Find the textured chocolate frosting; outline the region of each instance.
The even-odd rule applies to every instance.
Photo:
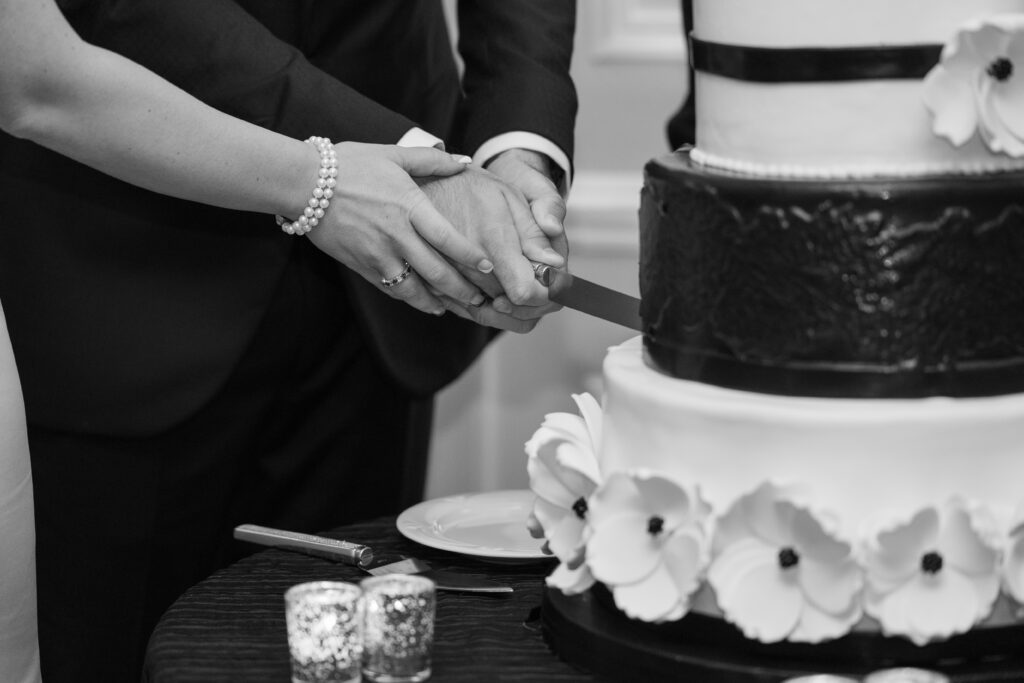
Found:
[[[865,397],[976,396],[1024,391],[1024,173],[898,179],[816,180],[767,179],[714,170],[694,164],[686,150],[653,160],[647,165],[640,214],[641,247],[640,280],[646,351],[653,366],[675,376],[729,387],[792,395]]]

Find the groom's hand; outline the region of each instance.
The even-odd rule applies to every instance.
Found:
[[[487,169],[520,191],[528,203],[534,218],[548,241],[538,239],[524,245],[524,251],[531,260],[562,268],[567,260],[569,247],[564,228],[566,204],[555,179],[565,175],[561,168],[545,155],[531,150],[521,149],[511,149],[497,155],[487,163]],[[549,250],[561,257],[561,262],[552,254]]]
[[[550,243],[537,223],[523,194],[493,174],[478,167],[472,167],[455,176],[417,180],[434,207],[469,241],[482,247],[494,265],[494,273],[486,274],[459,266],[460,273],[487,293],[492,300],[483,306],[475,307],[444,305],[457,314],[494,327],[521,332],[530,330],[542,316],[559,308],[548,299],[546,289],[535,280],[532,260],[562,264],[565,260],[550,248]]]

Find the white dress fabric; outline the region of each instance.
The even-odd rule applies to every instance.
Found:
[[[36,683],[41,682],[37,634],[34,516],[32,482],[24,404],[19,380],[2,307],[0,307],[0,681],[7,683]]]

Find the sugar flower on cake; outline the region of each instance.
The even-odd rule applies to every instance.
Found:
[[[749,638],[768,643],[781,641],[818,642],[844,635],[861,616],[862,571],[855,560],[853,544],[841,538],[833,528],[832,519],[802,502],[795,489],[765,482],[752,492],[738,499],[717,521],[712,564],[708,571],[708,580],[726,619],[735,624]]]
[[[1004,559],[1003,574],[1004,587],[1007,593],[1020,604],[1024,606],[1024,503],[1022,503],[1014,516],[1009,535],[1009,542]]]
[[[708,506],[701,501],[696,491],[657,474],[642,471],[638,472],[615,472],[598,488],[591,500],[591,534],[587,544],[586,558],[593,575],[610,589],[618,608],[632,618],[654,622],[679,619],[688,612],[690,596],[698,587],[707,562],[709,549]]]
[[[924,102],[933,115],[933,132],[957,146],[964,144],[977,132],[991,151],[1017,157],[1024,156],[1024,14],[997,14],[966,23],[944,47],[940,61],[927,75],[924,82]]]
[[[546,416],[541,426],[526,444],[530,488],[537,495],[529,522],[530,531],[536,536],[545,538],[545,548],[562,562],[548,579],[548,584],[570,594],[582,592],[593,584],[593,578],[584,561],[584,545],[586,541],[589,501],[600,480],[597,453],[600,442],[603,416],[601,407],[591,394],[586,393],[572,395],[581,414],[553,413]]]
[[[883,632],[889,635],[902,635],[919,645],[965,632],[989,614],[999,591],[1000,542],[993,519],[981,508],[956,499],[943,506],[922,509],[907,520],[894,521],[867,535],[864,551],[867,580],[865,595],[865,611],[880,622]]]

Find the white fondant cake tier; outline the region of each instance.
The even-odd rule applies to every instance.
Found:
[[[894,78],[844,81],[790,82],[756,82],[696,71],[697,135],[694,158],[704,164],[752,174],[776,177],[842,177],[926,175],[944,173],[979,173],[1023,167],[1021,159],[994,152],[977,133],[960,146],[934,134],[932,116],[925,104],[925,84],[921,78]],[[693,39],[742,47],[805,48],[895,47],[949,43],[966,23],[981,17],[1024,11],[1024,0],[779,0],[695,0]],[[979,64],[982,73],[989,64]]]
[[[824,399],[770,395],[726,389],[671,377],[652,369],[643,361],[640,337],[610,349],[604,362],[604,427],[598,459],[602,474],[647,468],[684,483],[693,482],[715,510],[726,510],[736,499],[768,481],[806,487],[809,504],[834,514],[846,536],[855,537],[864,525],[909,515],[922,507],[942,504],[956,495],[994,507],[1005,521],[1024,496],[1024,395],[963,399],[935,398],[907,400]]]
[[[550,413],[526,446],[531,489],[537,494],[531,526],[561,563],[546,581],[570,596],[603,582],[627,617],[650,622],[676,621],[692,611],[719,616],[736,625],[746,637],[763,642],[820,643],[863,629],[925,645],[982,627],[1017,623],[1024,608],[1024,395],[958,399],[835,399],[780,396],[725,389],[663,375],[646,364],[640,337],[609,350],[605,360],[603,404],[586,394],[575,396],[580,414]]]

